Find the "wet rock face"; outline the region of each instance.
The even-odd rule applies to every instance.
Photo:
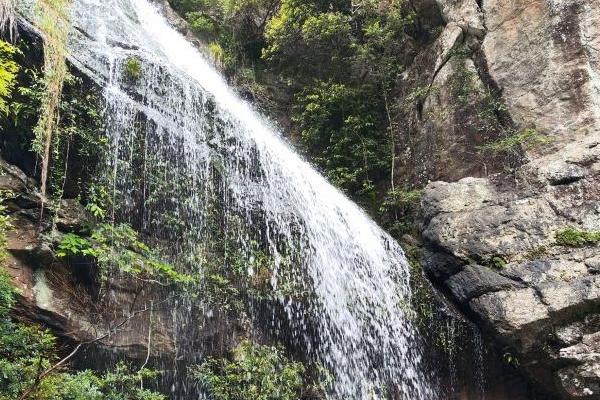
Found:
[[[480,79],[497,87],[515,131],[530,128],[552,139],[541,147],[524,149],[523,158],[511,173],[503,172],[428,184],[422,202],[421,231],[430,252],[423,262],[431,278],[446,288],[457,303],[516,357],[524,371],[551,395],[566,399],[600,399],[600,363],[598,311],[600,307],[600,246],[591,244],[579,247],[559,246],[555,235],[566,228],[589,232],[600,231],[600,29],[600,5],[597,1],[491,0],[480,2],[438,0],[447,29],[455,23],[461,27],[464,42],[478,43],[474,66]]]

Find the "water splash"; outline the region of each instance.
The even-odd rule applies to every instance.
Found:
[[[330,397],[349,399],[385,398],[385,387],[398,399],[436,399],[421,366],[421,346],[406,309],[411,300],[407,262],[399,245],[291,149],[270,124],[229,88],[224,80],[195,48],[173,29],[147,0],[76,0],[73,7],[73,19],[76,29],[70,44],[73,62],[103,85],[106,104],[106,130],[111,142],[110,170],[121,218],[137,221],[148,231],[172,244],[173,254],[202,270],[196,249],[211,233],[210,215],[217,203],[224,216],[220,226],[235,237],[237,245],[250,250],[253,237],[259,237],[275,261],[272,285],[276,291],[292,286],[301,296],[280,296],[290,332],[307,356],[322,363],[333,373],[334,381]],[[141,77],[135,80],[123,73],[123,64],[132,57],[139,59],[142,69]]]

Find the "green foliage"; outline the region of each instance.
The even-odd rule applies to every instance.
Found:
[[[529,150],[538,146],[548,144],[551,140],[547,137],[538,133],[535,129],[525,129],[525,130],[515,133],[496,141],[486,144],[480,148],[493,152],[510,152],[523,148],[521,149]]]
[[[47,190],[47,181],[51,155],[53,137],[60,118],[60,100],[65,80],[68,74],[66,62],[66,45],[70,24],[68,10],[70,4],[68,0],[41,0],[35,4],[36,20],[37,27],[42,31],[44,38],[44,72],[43,76],[44,92],[42,96],[38,122],[35,131],[36,136],[32,148],[39,155],[41,162],[40,192],[45,198]]]
[[[380,180],[384,174],[389,163],[389,155],[386,151],[389,147],[382,122],[382,116],[371,105],[378,101],[370,92],[331,82],[317,82],[315,86],[301,92],[297,97],[297,104],[293,111],[292,119],[298,126],[301,131],[303,145],[308,153],[314,155],[315,162],[324,169],[328,176],[336,185],[350,193],[355,194],[365,204],[371,204],[376,194],[373,182]]]
[[[155,278],[163,280],[167,283],[188,284],[194,280],[190,275],[178,273],[172,265],[161,260],[159,254],[139,239],[138,233],[129,224],[120,224],[116,226],[108,224],[99,224],[91,233],[88,238],[72,233],[65,234],[58,246],[56,255],[63,258],[86,257],[94,259],[101,268],[100,274],[101,281],[105,281],[108,272],[115,269],[143,279],[150,279]]]
[[[233,360],[219,359],[208,359],[200,366],[192,369],[192,373],[201,385],[211,393],[215,400],[294,400],[299,398],[303,387],[303,378],[304,368],[301,363],[289,360],[284,354],[282,348],[256,345],[245,339],[233,350]]]
[[[141,61],[137,58],[132,56],[125,59],[123,63],[123,73],[127,79],[134,82],[141,78],[142,74],[142,68]]]
[[[418,206],[423,195],[423,190],[404,190],[396,188],[395,190],[389,190],[380,207],[379,212],[380,217],[384,222],[384,227],[396,237],[400,237],[404,234],[409,232],[412,227],[411,222],[413,219],[413,215]]]
[[[56,347],[56,339],[50,332],[36,325],[28,325],[13,321],[10,312],[16,301],[17,292],[12,283],[12,279],[4,270],[4,255],[0,260],[0,400],[12,400],[20,398],[24,392],[32,389],[29,398],[43,400],[167,400],[163,395],[143,389],[142,383],[156,378],[159,373],[145,369],[134,371],[123,364],[117,365],[114,371],[99,375],[89,371],[71,373],[63,369],[58,369],[39,380],[40,374],[55,364],[59,359]],[[6,254],[6,233],[11,228],[4,205],[0,205],[0,253]],[[79,252],[85,246],[71,237],[69,241],[70,249]]]
[[[507,262],[502,256],[496,255],[491,257],[490,257],[489,261],[488,259],[487,265],[492,268],[497,270],[501,270],[505,268],[507,264]]]
[[[16,47],[5,41],[0,40],[0,115],[7,116],[9,113],[10,104],[7,102],[10,98],[16,82],[16,78],[20,68],[14,59],[18,51]]]
[[[102,221],[106,216],[107,210],[112,204],[112,198],[108,188],[104,185],[96,184],[91,183],[88,188],[86,209],[98,220]]]
[[[146,369],[135,370],[123,363],[118,363],[113,371],[108,371],[103,376],[90,371],[85,371],[70,375],[63,375],[58,376],[58,382],[62,381],[58,398],[65,399],[84,400],[166,400],[167,396],[143,388],[143,382],[152,382],[158,377],[159,373],[155,371]]]
[[[278,0],[170,0],[171,5],[182,15],[186,18],[192,30],[205,41],[213,43],[210,50],[215,50],[219,46],[219,57],[214,57],[231,75],[236,70],[248,68],[261,68],[258,62],[263,42],[262,33],[266,19],[273,13],[278,5]]]
[[[211,42],[208,47],[209,51],[210,54],[214,61],[219,64],[224,64],[226,61],[225,56],[226,58],[226,54],[224,50],[221,45],[216,42]]]
[[[578,230],[571,228],[567,228],[556,233],[555,237],[557,245],[576,248],[588,246],[592,246],[597,245],[600,241],[600,231],[586,231]]]

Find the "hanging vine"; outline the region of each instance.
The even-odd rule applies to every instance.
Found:
[[[65,79],[67,75],[66,56],[66,43],[70,26],[68,12],[69,0],[39,0],[37,6],[38,25],[44,35],[44,81],[45,91],[41,104],[39,120],[35,130],[36,136],[33,147],[41,160],[41,184],[40,189],[42,200],[46,198],[48,171],[51,152],[53,131],[57,128],[60,117],[59,113],[60,99]]]
[[[14,0],[0,0],[0,34],[6,35],[11,42],[13,41],[16,35],[16,13],[15,9]]]

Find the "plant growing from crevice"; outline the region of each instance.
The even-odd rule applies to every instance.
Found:
[[[492,256],[487,260],[486,265],[496,270],[502,270],[506,267],[508,263],[505,258],[499,255],[496,255]]]
[[[539,133],[533,129],[527,129],[510,134],[507,136],[479,147],[481,149],[495,153],[508,152],[516,152],[521,149],[528,150],[534,149],[534,148],[551,143],[551,139],[546,136]]]
[[[126,58],[123,64],[123,74],[129,81],[134,82],[138,81],[142,75],[142,65],[140,60],[137,57],[131,56]]]
[[[566,228],[566,229],[559,231],[555,234],[556,244],[561,246],[578,248],[583,247],[596,245],[600,243],[600,231],[589,231],[579,230],[571,228]]]

